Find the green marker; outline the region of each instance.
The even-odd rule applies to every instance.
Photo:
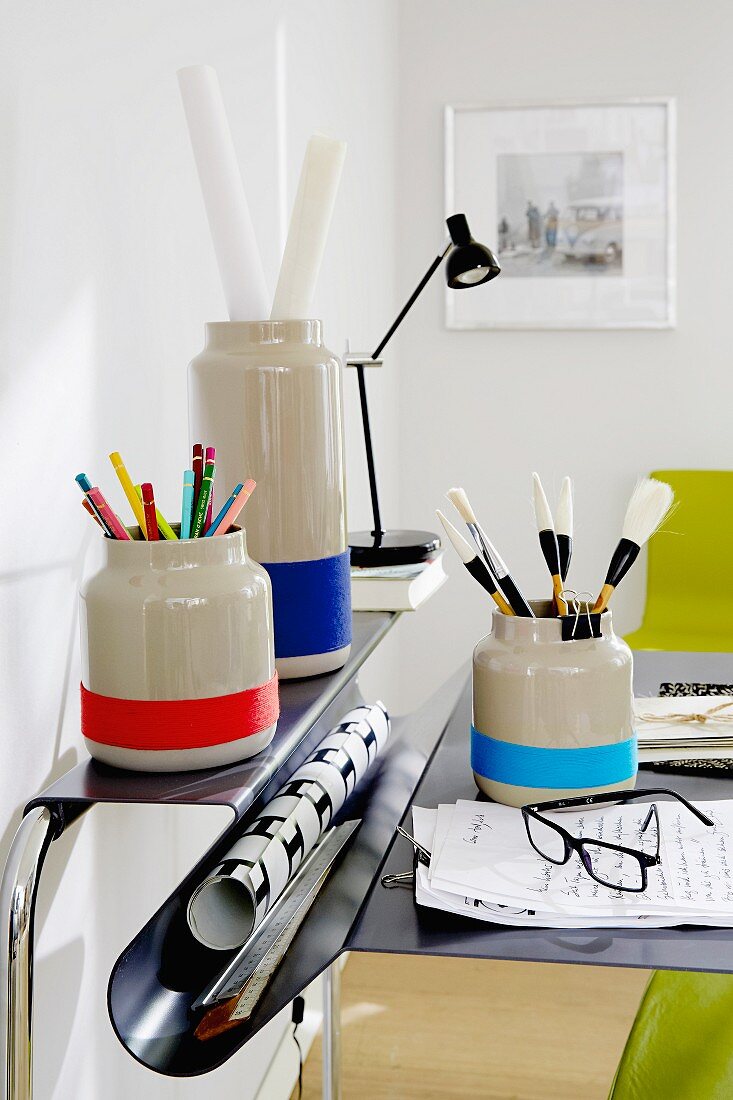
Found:
[[[194,515],[191,533],[191,538],[197,538],[202,535],[209,503],[211,496],[215,471],[215,464],[210,462],[206,464],[202,480],[201,488]]]

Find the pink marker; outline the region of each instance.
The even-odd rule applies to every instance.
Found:
[[[226,534],[231,526],[235,521],[256,486],[256,482],[249,478],[244,484],[242,489],[237,495],[231,506],[215,529],[214,536],[222,536]]]
[[[207,530],[211,525],[213,514],[214,488],[213,476],[212,478],[211,491],[203,530]],[[215,464],[216,452],[216,447],[206,447],[205,454],[204,469],[208,463]],[[215,468],[214,473],[215,476]]]
[[[131,540],[131,536],[123,525],[120,520],[110,507],[98,487],[94,487],[89,489],[86,495],[95,507],[115,539],[122,540]]]

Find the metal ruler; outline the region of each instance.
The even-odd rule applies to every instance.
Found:
[[[274,973],[317,896],[336,858],[360,825],[361,821],[350,821],[326,831],[320,842],[305,859],[283,894],[229,964],[205,990],[192,1007],[204,1007],[239,996],[239,1000],[230,1017],[233,1021],[247,1019],[254,1009],[265,987]]]

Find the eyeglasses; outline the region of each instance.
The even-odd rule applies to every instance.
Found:
[[[704,813],[674,791],[662,787],[636,791],[621,790],[594,795],[560,799],[522,807],[522,813],[529,842],[541,857],[557,865],[563,865],[568,862],[573,852],[577,853],[586,872],[593,880],[606,887],[628,892],[643,892],[647,887],[647,869],[660,864],[659,818],[656,804],[652,803],[639,831],[640,842],[644,840],[648,828],[653,820],[656,824],[656,845],[652,840],[653,853],[613,844],[589,837],[575,837],[555,821],[542,817],[543,813],[578,807],[599,807],[605,804],[625,804],[634,800],[663,795],[671,797],[679,801],[706,826],[714,827],[714,822]]]

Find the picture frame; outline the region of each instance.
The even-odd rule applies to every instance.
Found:
[[[499,278],[473,289],[470,294],[446,293],[446,328],[456,329],[668,329],[676,325],[675,230],[675,101],[669,97],[591,101],[449,106],[445,108],[445,214],[466,213],[474,237],[494,250],[502,270]]]

